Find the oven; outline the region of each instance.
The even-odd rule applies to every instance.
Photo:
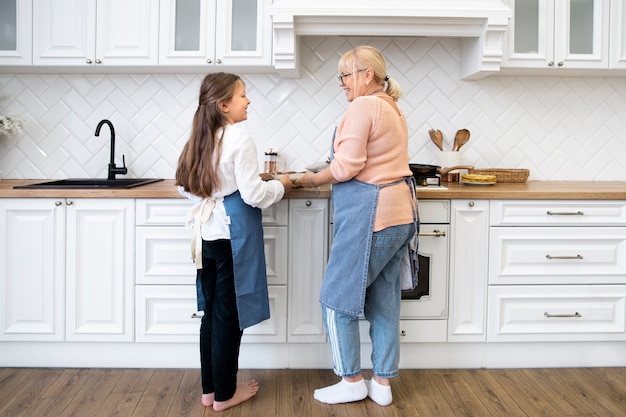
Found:
[[[450,200],[429,200],[418,200],[420,220],[420,229],[418,241],[418,256],[419,266],[418,285],[412,292],[403,292],[401,304],[401,319],[424,319],[443,320],[447,319],[448,311],[447,303],[448,299],[449,251],[450,221]]]

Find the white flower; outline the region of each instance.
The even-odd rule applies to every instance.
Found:
[[[0,137],[4,136],[9,137],[15,135],[19,135],[23,133],[22,128],[22,121],[20,117],[16,115],[12,115],[8,116],[0,116]]]

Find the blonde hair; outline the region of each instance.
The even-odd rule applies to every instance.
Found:
[[[176,185],[180,185],[188,192],[200,197],[209,197],[221,186],[217,173],[217,166],[221,152],[221,141],[223,134],[218,137],[218,131],[228,123],[225,114],[221,111],[219,106],[223,103],[228,102],[232,99],[238,83],[243,83],[240,77],[234,74],[220,72],[207,75],[201,85],[198,106],[194,115],[191,135],[184,147],[178,161],[178,165],[175,177]]]
[[[374,82],[383,87],[385,92],[396,101],[402,96],[402,90],[400,86],[395,80],[390,78],[387,74],[386,63],[382,54],[379,50],[371,46],[365,45],[361,45],[343,54],[338,63],[338,69],[340,73],[346,72],[355,75],[359,72],[369,68],[374,72]]]

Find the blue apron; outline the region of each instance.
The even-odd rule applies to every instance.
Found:
[[[367,183],[354,179],[333,185],[332,190],[333,220],[334,227],[333,240],[330,256],[322,284],[320,296],[320,302],[325,306],[336,311],[352,316],[363,316],[367,284],[368,269],[376,210],[380,189],[387,186],[405,182],[409,188],[412,182],[412,176],[389,184],[380,185]],[[417,283],[417,272],[414,268],[415,264],[411,261],[410,280],[409,287],[414,288]],[[414,213],[414,222],[419,222]],[[407,244],[407,255],[410,250]]]
[[[406,182],[411,190],[411,196],[415,198],[415,185],[413,177],[408,177],[392,183],[380,185],[367,183],[354,179],[332,185],[331,197],[334,229],[330,256],[324,276],[320,296],[321,304],[333,310],[352,316],[363,316],[367,283],[369,260],[379,192],[382,187],[396,184],[402,181]],[[407,261],[410,257],[409,284],[402,289],[413,289],[417,284],[417,248],[412,254],[410,245],[407,245]],[[419,223],[416,205],[413,216],[417,234]],[[330,159],[334,159],[334,152],[331,144]],[[336,127],[332,137],[335,141]]]
[[[230,219],[229,225],[233,258],[233,269],[235,280],[235,289],[240,329],[244,329],[259,323],[270,318],[269,301],[266,272],[262,223],[262,211],[245,203],[241,197],[240,192],[236,192],[224,198],[225,210]],[[197,278],[198,311],[204,311],[204,301],[201,288],[201,280]]]

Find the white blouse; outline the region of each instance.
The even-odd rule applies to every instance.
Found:
[[[179,192],[184,196],[197,202],[191,213],[198,213],[203,201],[205,207],[212,207],[213,203],[205,200],[214,200],[215,205],[211,213],[205,213],[206,222],[202,222],[201,229],[202,240],[230,239],[229,220],[224,207],[223,198],[239,190],[242,198],[245,203],[253,207],[263,209],[269,207],[282,199],[284,195],[284,187],[278,180],[263,181],[259,175],[259,168],[256,145],[250,132],[237,125],[228,124],[225,129],[222,146],[222,152],[218,167],[218,174],[222,188],[215,192],[210,198],[206,199],[193,195],[185,191],[179,185]],[[218,136],[222,134],[220,129]]]

